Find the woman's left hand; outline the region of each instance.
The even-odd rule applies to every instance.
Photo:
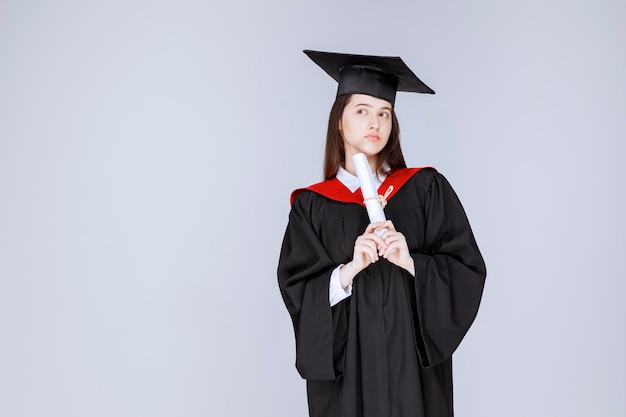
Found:
[[[405,236],[396,230],[395,227],[391,221],[387,220],[380,228],[386,228],[387,230],[381,236],[386,246],[379,246],[379,255],[386,259],[390,262],[406,270],[415,276],[415,268],[414,261],[410,254]]]

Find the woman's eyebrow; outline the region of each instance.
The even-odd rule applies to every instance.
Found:
[[[365,106],[369,108],[373,108],[374,106],[370,104],[366,103],[358,103],[360,104],[355,104],[354,107],[363,106]],[[379,108],[382,110],[387,110],[391,111],[391,108],[387,106],[386,106]]]

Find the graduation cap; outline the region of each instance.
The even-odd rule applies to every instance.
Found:
[[[304,50],[303,52],[329,75],[339,83],[337,92],[337,96],[352,94],[366,94],[389,101],[393,106],[395,100],[396,91],[435,94],[435,92],[420,80],[403,61],[400,57],[378,56],[347,54]]]

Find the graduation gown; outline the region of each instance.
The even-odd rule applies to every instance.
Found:
[[[461,203],[444,176],[432,169],[400,169],[389,175],[378,189],[380,194],[394,187],[385,210],[386,216],[406,238],[410,253],[415,263],[415,276],[382,258],[362,271],[355,277],[351,296],[331,307],[329,303],[329,278],[335,268],[352,260],[355,239],[363,233],[369,222],[360,189],[353,194],[336,178],[295,192],[279,259],[278,278],[281,293],[292,320],[296,341],[296,369],[307,382],[309,412],[311,417],[453,417],[451,356],[463,338],[477,314],[486,275],[486,269]]]

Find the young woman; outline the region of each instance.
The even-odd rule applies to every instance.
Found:
[[[444,417],[453,416],[451,357],[476,316],[486,275],[485,266],[461,204],[446,179],[433,169],[406,168],[399,141],[399,128],[394,109],[396,91],[433,93],[397,58],[304,51],[339,83],[337,98],[330,112],[324,167],[325,181],[293,192],[292,206],[278,264],[278,279],[281,293],[292,319],[296,340],[296,368],[306,381],[310,416],[339,417]],[[355,153],[364,153],[378,183],[387,222],[369,222],[352,159]]]

